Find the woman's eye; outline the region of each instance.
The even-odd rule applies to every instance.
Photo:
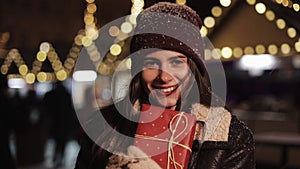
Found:
[[[182,60],[178,59],[174,60],[173,59],[171,63],[174,65],[180,65],[186,63]]]

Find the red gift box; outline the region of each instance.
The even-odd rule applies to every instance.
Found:
[[[139,122],[135,136],[134,145],[138,147],[143,151],[155,161],[164,169],[186,169],[188,164],[191,152],[191,149],[195,132],[196,123],[196,119],[195,115],[163,108],[151,105],[145,104],[142,107],[142,111],[140,117]]]

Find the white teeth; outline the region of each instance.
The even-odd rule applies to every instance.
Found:
[[[163,92],[170,92],[174,90],[176,88],[174,87],[169,87],[171,88],[159,89]]]

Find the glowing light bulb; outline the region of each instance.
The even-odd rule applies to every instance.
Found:
[[[222,47],[221,53],[223,57],[223,58],[228,59],[232,56],[232,49],[229,47],[224,47],[223,49]]]
[[[264,46],[261,44],[260,44],[256,46],[255,49],[256,53],[259,54],[264,54],[266,50]]]
[[[60,71],[56,72],[56,78],[60,81],[62,81],[66,79],[67,77],[67,72],[66,71],[62,69],[63,70],[58,70]]]
[[[82,39],[82,43],[85,47],[90,46],[93,42],[91,38],[87,36],[84,36]]]
[[[295,38],[297,34],[297,33],[295,29],[295,28],[290,27],[290,28],[287,29],[287,33],[290,38]]]
[[[92,3],[96,0],[86,0],[87,3]]]
[[[130,22],[135,25],[136,23],[137,14],[131,14],[129,17],[129,22]]]
[[[220,0],[220,4],[225,7],[229,7],[231,4],[231,0]]]
[[[295,3],[294,5],[293,3],[293,9],[297,12],[299,12],[300,8],[300,5]]]
[[[272,44],[268,46],[268,52],[273,55],[277,54],[278,53],[278,49],[276,45],[274,44]]]
[[[37,75],[37,80],[40,82],[46,82],[47,76],[48,75],[44,72],[39,72]]]
[[[211,28],[215,26],[215,19],[212,17],[209,16],[204,19],[204,24],[207,28]]]
[[[32,73],[28,73],[25,77],[25,79],[26,83],[31,84],[33,84],[35,81],[35,75]]]
[[[247,54],[254,54],[254,50],[253,47],[249,46],[248,46],[244,48],[244,53]]]
[[[283,43],[281,46],[281,50],[283,54],[288,54],[290,51],[291,50],[289,45],[287,43]]]
[[[95,13],[97,9],[97,7],[94,3],[90,3],[89,5],[88,3],[87,10],[89,13]]]
[[[285,21],[282,19],[277,19],[276,24],[279,29],[284,29],[286,25]]]
[[[186,0],[176,0],[177,5],[178,4],[182,4],[182,5],[186,4]]]
[[[273,11],[268,10],[265,14],[266,18],[270,21],[273,21],[275,19],[275,15]]]
[[[222,9],[220,7],[216,6],[214,6],[211,11],[213,16],[216,17],[218,17],[222,15]]]
[[[117,44],[113,44],[110,48],[110,52],[111,54],[116,56],[120,54],[122,51],[122,50],[121,46]]]
[[[247,3],[250,5],[254,5],[256,2],[256,0],[247,0]]]
[[[43,53],[48,53],[50,49],[50,44],[48,42],[45,42],[41,43],[40,47],[40,51],[45,52]]]
[[[109,35],[113,37],[119,36],[118,35],[120,32],[119,28],[116,26],[111,26],[109,29]]]
[[[41,51],[40,50],[37,54],[37,60],[41,62],[44,62],[47,57],[47,54],[45,52]]]
[[[255,6],[255,8],[257,12],[257,13],[261,14],[265,13],[266,9],[266,8],[265,4],[261,3],[257,3]]]
[[[130,69],[132,64],[132,63],[131,59],[127,59],[125,63],[127,69]]]
[[[208,32],[207,28],[205,26],[201,26],[203,27],[200,29],[201,36],[203,37],[207,36]]]
[[[238,47],[234,48],[233,52],[233,56],[236,58],[240,58],[243,54],[243,52],[242,48]]]
[[[130,33],[133,29],[133,27],[129,22],[125,22],[121,24],[121,31],[124,33]]]
[[[19,69],[19,73],[22,75],[26,75],[28,71],[28,69],[27,65],[24,64],[20,66]]]

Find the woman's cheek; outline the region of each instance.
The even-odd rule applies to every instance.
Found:
[[[177,77],[181,80],[183,80],[187,78],[190,73],[189,71],[181,70],[180,72],[179,70],[176,76]]]
[[[158,70],[143,70],[142,75],[142,79],[143,77],[144,81],[149,82],[153,81],[157,76],[158,74]]]

